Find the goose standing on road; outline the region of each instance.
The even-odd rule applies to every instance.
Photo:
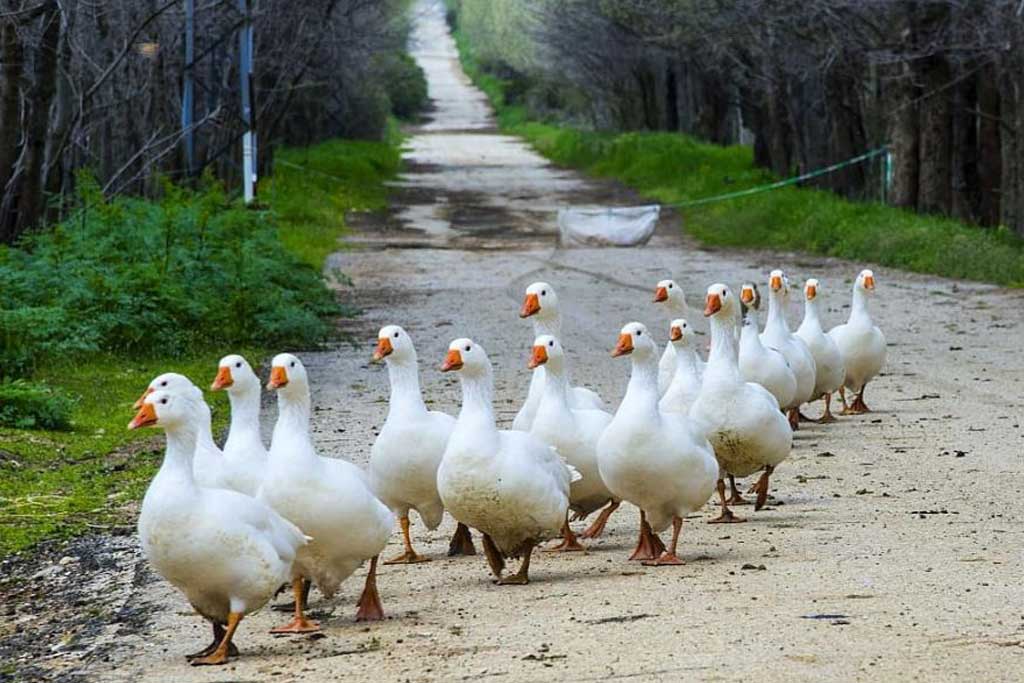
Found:
[[[269,389],[277,391],[279,412],[272,439],[267,474],[258,497],[314,539],[299,551],[293,568],[292,581],[295,598],[295,615],[290,623],[274,629],[272,633],[302,633],[320,630],[319,625],[304,616],[305,581],[313,581],[327,598],[332,597],[341,583],[355,572],[367,559],[371,561],[363,592],[358,602],[357,620],[379,620],[384,616],[376,584],[378,555],[386,545],[395,521],[391,511],[372,493],[365,472],[346,460],[321,457],[315,449],[309,431],[311,399],[307,374],[301,360],[284,352],[273,359]]]
[[[830,330],[828,335],[837,343],[845,369],[844,386],[839,389],[844,408],[843,414],[854,414],[871,412],[864,401],[864,391],[868,382],[878,375],[885,363],[886,357],[886,344],[884,335],[872,320],[868,307],[868,301],[875,289],[875,280],[872,270],[865,269],[857,277],[854,283],[850,316],[847,322]],[[847,405],[844,388],[857,393],[852,405]]]
[[[757,495],[755,510],[760,509],[767,499],[770,477],[774,470],[790,453],[793,438],[792,430],[781,412],[774,396],[759,384],[745,381],[739,372],[736,332],[739,301],[725,284],[715,284],[708,288],[705,315],[710,318],[712,341],[708,364],[705,371],[700,393],[689,415],[703,427],[713,447],[723,474],[741,477],[764,470],[755,487]],[[724,480],[719,478],[717,485],[721,506],[721,515],[710,523],[745,522],[732,513],[726,501]]]
[[[520,314],[520,318],[532,318],[535,338],[542,335],[551,335],[562,340],[561,327],[562,320],[557,294],[552,286],[545,282],[535,282],[527,288]],[[545,370],[542,365],[533,370],[526,401],[515,417],[512,428],[519,431],[529,431],[543,394]],[[570,403],[573,408],[605,409],[605,403],[595,391],[581,387],[572,387],[570,377]],[[571,375],[567,366],[566,375]]]
[[[659,409],[663,412],[679,412],[686,415],[699,394],[703,367],[696,350],[696,336],[692,327],[686,319],[680,318],[672,321],[669,334],[670,342],[675,349],[675,369],[671,383],[659,400]]]
[[[842,387],[846,375],[842,357],[838,347],[834,340],[823,332],[819,314],[818,305],[821,288],[818,279],[812,278],[807,280],[804,287],[805,303],[805,313],[803,321],[795,334],[804,340],[814,357],[816,369],[815,396],[824,400],[824,412],[818,423],[832,423],[835,419],[830,410],[831,394]]]
[[[764,346],[759,335],[757,318],[760,305],[760,295],[756,286],[750,283],[742,285],[740,292],[742,323],[739,346],[739,366],[742,377],[747,381],[759,384],[767,389],[778,401],[780,408],[790,406],[797,392],[797,380],[784,355],[778,350]]]
[[[642,323],[632,322],[623,327],[612,355],[616,357],[629,355],[633,364],[626,393],[614,417],[598,441],[598,459],[601,477],[615,495],[638,506],[641,511],[641,530],[637,547],[630,559],[643,559],[654,565],[683,563],[676,553],[683,517],[704,505],[714,492],[719,475],[719,466],[711,446],[701,429],[685,414],[659,411],[657,346]],[[673,528],[672,540],[667,550],[656,535],[671,524]]]
[[[769,309],[764,331],[760,336],[762,342],[765,346],[776,349],[783,354],[796,379],[797,389],[793,400],[781,407],[787,411],[791,428],[795,430],[799,425],[799,406],[815,398],[816,369],[813,356],[804,341],[791,332],[785,314],[785,303],[788,296],[788,280],[782,270],[772,270],[769,279]]]
[[[410,536],[410,510],[416,510],[425,526],[432,531],[442,522],[444,507],[437,490],[437,473],[448,439],[455,424],[455,418],[442,412],[427,410],[420,387],[417,355],[411,338],[404,329],[394,324],[380,328],[373,361],[386,363],[389,377],[390,393],[388,414],[371,451],[368,472],[372,489],[399,519],[404,543],[404,553],[385,562],[385,564],[416,563],[430,560],[414,551]],[[468,528],[459,523],[449,546],[449,555],[476,554]]]
[[[620,504],[620,500],[611,493],[599,474],[596,450],[598,440],[613,417],[604,410],[572,408],[569,403],[569,387],[565,369],[565,353],[559,341],[552,335],[543,335],[535,339],[529,364],[531,369],[544,365],[546,372],[543,395],[530,433],[554,448],[565,461],[579,472],[582,478],[572,483],[570,490],[570,508],[578,519],[583,519],[603,506],[608,505],[590,528],[581,535],[587,539],[601,535],[609,517]],[[551,550],[583,550],[567,521],[563,529],[563,542]]]
[[[483,545],[488,563],[499,584],[528,584],[531,553],[538,544],[561,534],[569,504],[570,483],[580,475],[564,463],[554,450],[531,434],[514,430],[499,430],[495,424],[492,367],[484,349],[470,339],[460,338],[451,343],[441,371],[458,373],[462,388],[462,406],[437,474],[438,490],[446,508],[457,520],[483,533]],[[522,557],[520,569],[513,575],[503,576],[506,558]]]
[[[137,526],[143,551],[153,568],[186,596],[195,610],[213,625],[213,643],[188,658],[193,665],[221,665],[238,653],[232,640],[243,617],[261,608],[290,577],[294,558],[310,539],[261,501],[228,489],[200,487],[194,478],[192,458],[204,416],[199,404],[203,399],[190,390],[180,393],[158,389],[146,395],[128,429],[153,426],[165,429],[167,445],[163,463],[145,494]]]

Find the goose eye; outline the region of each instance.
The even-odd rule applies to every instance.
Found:
[[[541,292],[541,296],[546,296],[546,290],[542,290]]]
[[[642,330],[637,330],[636,333],[637,336],[641,336],[642,334]]]
[[[553,341],[549,341],[549,347],[553,347],[554,343]]]
[[[164,404],[166,405],[168,401],[167,398],[164,398],[160,400],[161,405],[162,404]]]
[[[168,384],[169,383],[165,380],[160,383],[160,386],[166,387]]]
[[[236,362],[235,368],[241,368],[242,366],[241,362]]]
[[[669,289],[672,289],[673,288],[673,284],[670,283],[668,286]]]
[[[468,344],[465,348],[466,353],[471,351],[471,346],[469,345]]]
[[[290,365],[290,367],[295,367],[295,362],[291,362]]]
[[[401,335],[398,334],[400,333],[396,331],[393,336],[395,337],[393,338],[397,338]]]

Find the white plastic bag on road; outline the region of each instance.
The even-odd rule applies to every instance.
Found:
[[[653,234],[660,214],[660,205],[647,205],[649,206],[592,208],[570,207],[560,209],[558,215],[559,239],[561,247],[604,246],[633,246],[645,244]]]

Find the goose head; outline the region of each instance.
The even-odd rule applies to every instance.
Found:
[[[527,287],[522,307],[520,313],[521,318],[536,316],[543,319],[551,319],[558,315],[558,298],[552,286],[545,282],[536,282]]]
[[[684,310],[687,304],[683,290],[674,280],[666,279],[658,282],[655,288],[654,298],[653,299],[654,303],[667,303],[671,310]]]
[[[860,290],[867,293],[872,293],[875,288],[875,278],[872,270],[868,269],[863,269],[858,275],[855,282],[854,287],[855,290]]]
[[[692,345],[696,337],[694,330],[685,318],[679,318],[671,321],[669,337],[671,342],[677,347],[684,348]]]
[[[147,397],[156,391],[163,390],[169,391],[178,394],[193,394],[198,393],[201,397],[201,391],[186,377],[178,373],[171,372],[162,374],[153,379],[141,396],[137,399],[133,406],[136,410],[141,409]]]
[[[128,429],[132,430],[152,426],[166,428],[173,428],[195,420],[195,409],[194,400],[186,394],[160,389],[147,394],[142,400],[137,413],[128,425]]]
[[[563,366],[565,357],[564,350],[559,341],[552,335],[541,335],[536,338],[533,344],[531,357],[528,363],[528,367],[530,370],[543,365],[554,370],[560,370]]]
[[[479,376],[487,373],[490,367],[490,362],[483,347],[468,338],[460,338],[451,342],[445,359],[439,370],[443,372],[450,372],[455,371],[459,372],[464,376]]]
[[[267,385],[267,390],[276,390],[279,396],[297,395],[301,392],[308,392],[308,376],[303,364],[294,354],[282,353],[275,356],[272,361],[270,380]]]
[[[814,301],[817,296],[820,289],[820,282],[815,278],[810,278],[805,282],[804,291],[805,300],[809,302]]]
[[[217,374],[211,385],[212,391],[227,390],[229,394],[236,394],[254,390],[258,392],[260,385],[260,380],[244,357],[237,354],[231,354],[224,357],[219,361]]]
[[[411,339],[404,329],[397,325],[390,325],[380,328],[377,344],[372,357],[373,361],[378,362],[386,360],[388,362],[396,361],[400,362],[415,360],[415,352]]]
[[[759,310],[761,302],[761,297],[756,284],[750,283],[744,283],[741,287],[739,297],[742,305],[749,309],[755,310]]]
[[[626,355],[632,355],[637,358],[646,358],[654,355],[656,348],[653,340],[644,324],[637,322],[631,322],[623,327],[620,332],[618,342],[610,354],[614,357]]]
[[[724,284],[718,283],[708,287],[706,298],[706,304],[704,312],[705,317],[729,320],[735,319],[737,303],[736,298],[732,293],[728,286]]]
[[[772,295],[788,296],[789,281],[787,276],[783,270],[779,269],[771,270],[769,277],[769,288]]]

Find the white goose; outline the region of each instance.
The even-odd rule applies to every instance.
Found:
[[[813,357],[805,342],[791,332],[784,311],[785,301],[788,296],[788,280],[782,270],[775,269],[771,273],[769,279],[769,309],[764,331],[759,337],[765,346],[776,349],[783,354],[796,378],[797,388],[796,393],[790,402],[780,406],[787,411],[791,427],[795,430],[799,425],[799,406],[815,398],[814,392],[816,377],[816,370]]]
[[[591,539],[603,531],[608,518],[620,504],[604,483],[599,473],[596,452],[597,441],[613,417],[605,411],[594,409],[575,409],[570,406],[568,379],[565,372],[566,358],[561,343],[552,335],[542,335],[535,339],[529,364],[531,370],[544,365],[546,372],[544,391],[531,431],[533,435],[554,448],[565,461],[579,472],[582,478],[572,483],[570,490],[570,508],[578,519],[582,519],[607,504],[595,524],[582,535]],[[567,522],[563,530],[563,542],[551,550],[583,550]]]
[[[561,339],[561,316],[557,294],[550,284],[543,282],[535,282],[527,288],[520,314],[521,318],[531,317],[533,321],[534,336],[551,335]],[[512,428],[521,431],[529,431],[543,394],[545,371],[542,366],[533,371],[526,401],[515,417]],[[595,391],[581,387],[572,387],[570,379],[570,403],[573,408],[589,408],[601,410],[605,409],[605,403]]]
[[[170,372],[155,377],[134,405],[135,410],[141,408],[147,396],[158,390],[164,390],[188,396],[195,401],[199,417],[196,446],[192,460],[196,480],[200,486],[207,488],[226,488],[250,495],[244,488],[244,482],[251,476],[247,465],[239,469],[229,466],[212,437],[212,419],[209,407],[203,399],[203,392],[182,374]]]
[[[815,396],[823,398],[825,406],[823,415],[817,422],[828,423],[836,420],[830,411],[831,395],[843,386],[846,373],[842,357],[838,347],[834,340],[823,332],[818,309],[818,296],[820,292],[820,284],[817,279],[812,278],[807,280],[804,287],[805,303],[805,313],[804,318],[796,333],[807,345],[815,359],[816,371]]]
[[[225,489],[208,489],[196,484],[192,460],[198,433],[204,418],[195,393],[160,390],[147,394],[128,429],[155,425],[166,430],[167,446],[163,464],[150,485],[143,500],[138,525],[142,549],[154,570],[183,592],[195,610],[213,624],[213,642],[203,650],[188,657],[193,665],[221,665],[238,653],[231,641],[242,618],[261,608],[290,577],[295,554],[309,541],[300,530],[259,500]]]
[[[797,380],[784,355],[778,350],[764,346],[758,333],[757,312],[760,307],[760,296],[755,284],[743,284],[740,293],[742,321],[739,348],[739,367],[741,375],[746,381],[757,383],[766,388],[776,399],[780,407],[790,406],[797,392]]]
[[[657,372],[657,347],[643,324],[634,322],[622,328],[613,356],[632,355],[632,372],[626,393],[612,421],[598,441],[598,461],[601,476],[614,495],[638,505],[642,513],[640,541],[631,559],[645,559],[656,565],[683,563],[676,553],[683,518],[706,503],[713,493],[719,476],[719,467],[710,444],[698,426],[685,414],[661,412],[658,407]],[[666,551],[655,534],[669,526],[673,527],[672,542]]]
[[[442,412],[428,410],[423,400],[420,387],[417,355],[411,338],[404,329],[395,324],[381,328],[373,358],[377,362],[383,361],[387,364],[390,387],[389,411],[372,449],[368,469],[370,484],[376,494],[399,519],[405,550],[403,554],[389,560],[385,564],[416,563],[430,560],[415,552],[411,542],[409,512],[414,508],[428,530],[436,529],[443,519],[444,507],[437,490],[437,470],[455,422],[454,418]],[[476,554],[468,528],[460,523],[450,544],[449,555]]]
[[[276,633],[301,633],[319,630],[319,624],[304,617],[304,580],[312,580],[327,598],[368,558],[371,562],[364,589],[358,603],[357,620],[382,619],[383,613],[376,585],[377,557],[386,545],[395,521],[389,509],[373,495],[363,471],[351,463],[340,459],[322,457],[317,454],[309,433],[310,395],[307,374],[300,360],[286,353],[275,356],[268,388],[277,390],[280,413],[274,428],[267,473],[258,497],[315,539],[298,552],[292,575],[296,614],[291,622],[272,631]]]
[[[872,321],[868,308],[868,298],[875,290],[875,281],[872,270],[864,269],[854,281],[851,312],[847,323],[835,327],[828,333],[838,346],[845,368],[844,386],[839,389],[845,413],[856,414],[870,411],[863,399],[866,384],[880,372],[885,363],[887,351],[884,335]],[[844,387],[858,393],[852,405],[847,406]]]
[[[248,495],[256,495],[267,467],[268,453],[263,443],[260,430],[261,387],[259,379],[243,356],[232,354],[220,360],[217,374],[211,386],[212,391],[226,390],[231,404],[231,419],[229,432],[223,448],[223,457],[232,487]]]
[[[580,475],[562,461],[553,449],[528,432],[497,430],[493,407],[493,381],[491,364],[483,348],[468,338],[452,341],[441,371],[458,371],[462,387],[462,407],[438,472],[438,490],[447,510],[459,521],[482,532],[484,548],[489,565],[499,584],[527,584],[531,552],[538,543],[559,535],[566,519],[571,481]],[[505,558],[522,556],[522,564],[516,574],[504,577]]]
[[[760,509],[767,499],[769,478],[775,467],[789,455],[792,444],[792,432],[775,399],[765,388],[755,383],[744,381],[739,371],[736,335],[737,317],[739,302],[725,284],[715,284],[708,288],[705,315],[710,317],[712,341],[708,364],[704,376],[700,394],[689,415],[704,427],[722,470],[731,479],[734,503],[739,496],[732,479],[736,476],[746,476],[760,469],[765,470],[756,485],[757,497],[755,509]],[[717,485],[722,508],[721,515],[710,523],[745,521],[729,511],[724,491],[724,481],[720,478]]]
[[[664,303],[668,310],[670,320],[690,318],[690,312],[683,289],[674,280],[666,279],[658,282],[656,286],[654,298],[654,303]],[[658,384],[659,394],[663,396],[668,389],[673,380],[676,364],[676,347],[670,339],[666,345],[659,361]],[[698,374],[702,374],[704,367],[704,362],[698,354],[697,359]]]
[[[696,351],[696,335],[687,320],[681,318],[673,320],[670,326],[670,342],[676,350],[674,375],[670,384],[659,401],[659,409],[664,412],[680,412],[686,414],[699,394],[703,370],[700,359]]]

